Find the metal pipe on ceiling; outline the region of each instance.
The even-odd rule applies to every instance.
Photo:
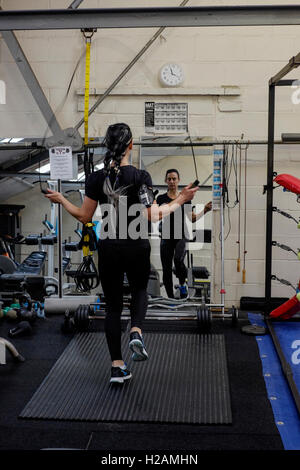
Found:
[[[257,6],[243,6],[187,7],[131,8],[82,9],[24,10],[0,11],[0,30],[34,30],[103,28],[127,28],[182,27],[255,26],[286,25],[300,25],[300,5],[261,5]]]
[[[226,141],[205,141],[207,142],[192,141],[192,145],[195,147],[200,146],[227,145],[268,145],[268,141],[264,140],[255,140],[251,141],[243,140],[230,140]],[[191,147],[191,143],[181,142],[146,142],[134,142],[133,144],[134,146],[151,147]],[[0,145],[0,151],[17,150],[42,150],[46,148],[42,146],[34,144],[32,145],[4,144]],[[284,141],[278,140],[273,143],[276,145],[296,145],[300,144],[299,140],[292,140]],[[101,143],[90,143],[85,147],[90,148],[100,148],[105,146]],[[82,151],[72,153],[83,153]],[[295,135],[299,139],[299,134]],[[288,136],[288,133],[283,135]]]

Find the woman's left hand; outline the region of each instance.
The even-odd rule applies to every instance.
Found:
[[[204,212],[206,213],[212,210],[212,203],[211,201],[207,203],[204,208]]]

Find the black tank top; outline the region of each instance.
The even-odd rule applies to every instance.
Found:
[[[152,180],[150,175],[147,171],[138,169],[131,165],[121,166],[118,176],[114,170],[111,170],[110,175],[107,177],[103,169],[89,175],[86,181],[85,188],[85,195],[90,198],[99,202],[102,214],[102,225],[100,233],[100,238],[125,239],[134,239],[131,235],[135,228],[134,221],[139,214],[132,212],[134,204],[140,204],[138,191],[143,183],[152,188]],[[103,189],[106,177],[109,178],[110,184],[117,196],[113,199],[107,196]],[[114,234],[110,229],[115,226]],[[112,220],[115,215],[117,220]],[[148,227],[148,221],[145,225]],[[139,231],[139,226],[136,230]],[[146,235],[148,235],[148,229]]]

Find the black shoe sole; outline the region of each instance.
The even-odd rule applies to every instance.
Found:
[[[133,361],[144,361],[148,359],[148,354],[143,345],[141,341],[137,339],[133,339],[135,340],[130,341],[129,345],[130,349],[133,353],[132,358]]]
[[[132,374],[122,377],[113,377],[110,379],[110,383],[122,383],[120,384],[125,383],[123,382],[129,379],[132,378]]]

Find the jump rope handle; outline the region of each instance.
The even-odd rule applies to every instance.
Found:
[[[240,272],[240,258],[238,258],[237,261],[237,272]]]
[[[246,271],[247,270],[243,269],[242,276],[242,281],[244,285],[246,282]]]

